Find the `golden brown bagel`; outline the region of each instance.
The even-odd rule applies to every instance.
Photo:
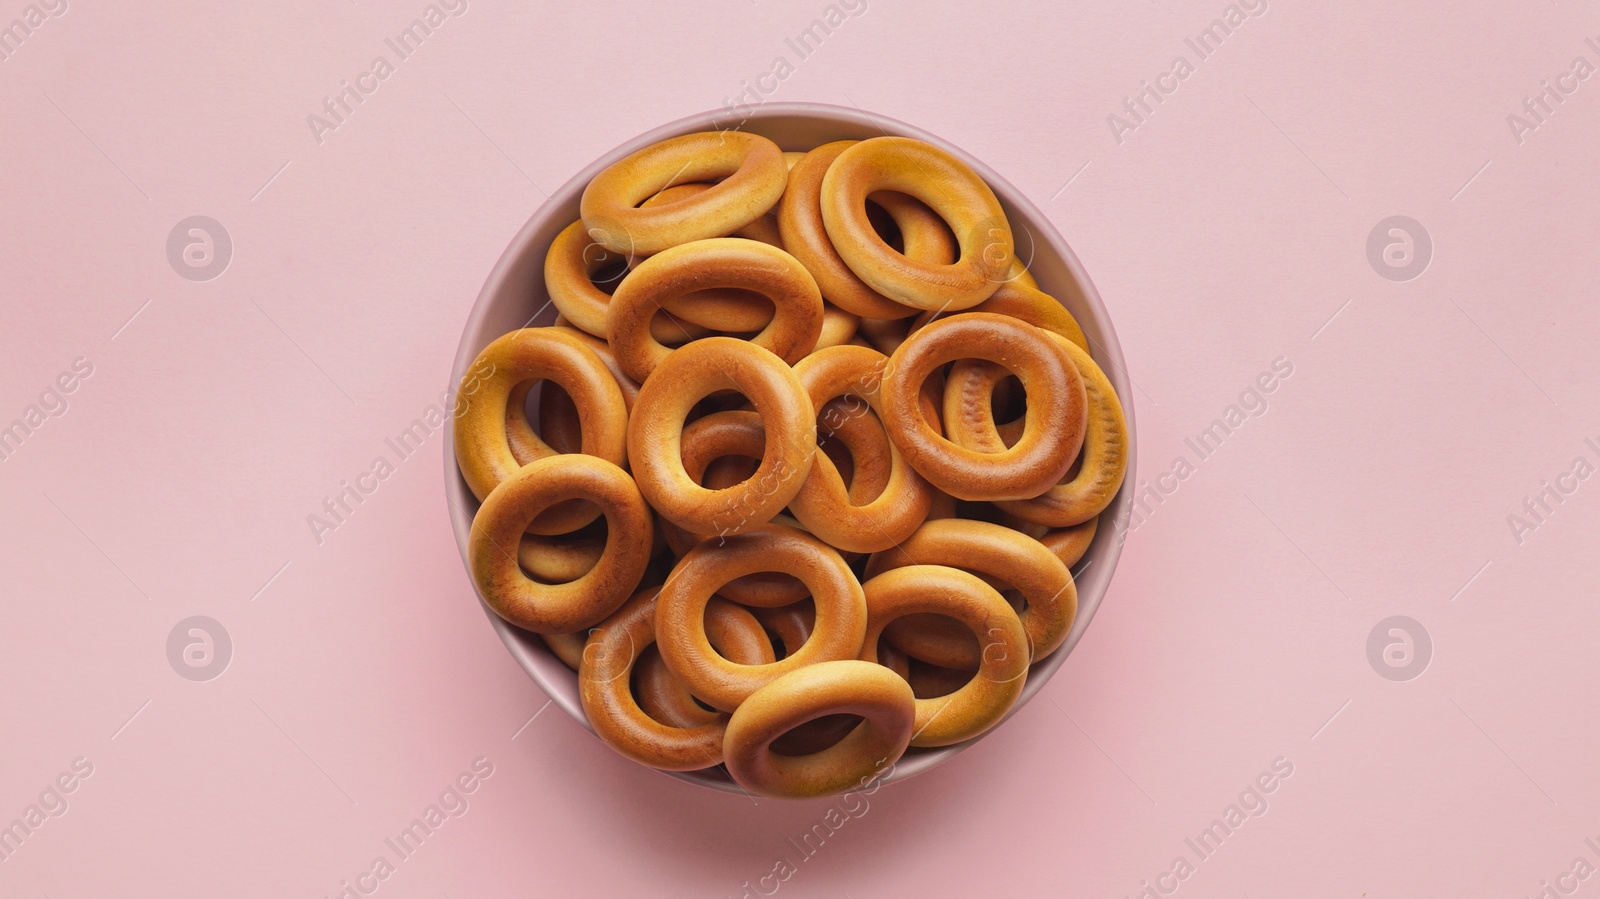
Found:
[[[557,658],[575,672],[579,670],[581,663],[584,646],[589,635],[585,632],[570,634],[540,634],[540,638]]]
[[[862,282],[893,302],[925,310],[964,309],[982,302],[1006,279],[1014,257],[1013,234],[994,192],[969,167],[944,150],[912,138],[878,136],[847,148],[834,159],[823,178],[820,206],[823,223],[837,253]],[[876,233],[866,213],[866,197],[878,191],[900,191],[924,203],[942,218],[956,237],[961,253],[953,264],[927,264],[893,251]]]
[[[1037,281],[1027,266],[1023,264],[1020,258],[1014,257],[1012,264],[1008,272],[1008,283],[1015,283],[1038,290],[1039,286]]]
[[[891,355],[904,341],[911,331],[915,320],[908,318],[893,320],[862,318],[857,331],[875,348],[886,355]]]
[[[1097,531],[1099,520],[1097,516],[1080,524],[1058,529],[1051,529],[1039,538],[1040,542],[1057,555],[1069,568],[1082,559],[1092,542]]]
[[[585,715],[599,737],[619,753],[644,765],[663,770],[698,770],[721,763],[726,715],[718,715],[712,722],[686,727],[673,726],[654,719],[641,708],[631,686],[633,670],[641,654],[654,643],[655,588],[637,593],[590,635],[584,649],[578,677],[578,688]]]
[[[770,519],[792,499],[809,472],[816,449],[814,413],[808,396],[793,371],[782,360],[755,344],[726,337],[710,337],[674,351],[642,387],[628,426],[628,457],[639,486],[658,513],[680,527],[697,534],[732,534]],[[737,390],[754,402],[767,436],[760,469],[749,482],[721,490],[709,490],[695,483],[683,467],[682,432],[688,413],[701,399],[719,390]]]
[[[480,500],[525,463],[556,452],[529,430],[519,407],[512,410],[509,401],[516,388],[523,383],[543,379],[555,381],[578,402],[582,452],[619,465],[624,464],[628,415],[623,393],[602,360],[584,340],[564,328],[530,328],[513,331],[494,340],[479,355],[474,369],[475,391],[460,405],[455,430],[455,450],[458,466],[467,485]],[[533,524],[534,534],[566,534],[594,520],[593,510],[567,506]],[[508,419],[521,419],[523,429],[518,429],[520,457],[514,453]],[[491,372],[483,377],[477,374],[481,366]]]
[[[551,301],[570,325],[598,337],[605,337],[605,312],[611,297],[593,280],[602,272],[612,272],[612,281],[606,285],[612,288],[625,273],[625,261],[622,256],[594,242],[580,220],[566,227],[553,240],[545,258],[544,275],[546,289]]]
[[[905,540],[925,519],[932,500],[932,489],[890,443],[890,479],[882,492],[869,502],[857,505],[831,458],[826,453],[818,454],[806,479],[791,501],[791,512],[809,531],[842,551],[877,552]],[[797,375],[808,392],[813,406],[820,409],[835,398],[852,397],[864,405],[859,414],[881,416],[880,378],[888,359],[873,350],[848,345],[816,351],[794,367]]]
[[[640,707],[651,717],[662,723],[683,728],[715,723],[723,714],[708,710],[698,703],[686,685],[668,670],[654,646],[639,657],[634,671],[636,696]],[[723,599],[714,598],[706,608],[706,632],[711,645],[719,654],[739,664],[758,665],[775,661],[774,650],[761,624],[748,609]]]
[[[1028,672],[1029,658],[1026,633],[1015,611],[992,587],[963,570],[934,565],[915,565],[886,571],[864,584],[870,618],[862,653],[863,659],[876,659],[880,637],[886,624],[906,614],[933,613],[955,618],[977,635],[982,647],[977,675],[962,688],[944,697],[916,700],[916,729],[910,745],[922,747],[950,745],[977,736],[999,722],[1019,696]]]
[[[600,458],[566,453],[538,460],[516,471],[490,493],[474,517],[468,543],[468,563],[476,585],[485,602],[505,620],[537,633],[572,633],[594,625],[615,611],[636,588],[649,561],[653,528],[650,512],[632,479],[618,467]],[[542,584],[529,579],[517,560],[521,536],[537,515],[557,503],[578,499],[592,503],[607,520],[606,545],[594,567],[575,580],[560,584]]]
[[[882,383],[883,420],[892,440],[921,475],[944,492],[966,500],[1026,499],[1040,494],[1061,479],[1076,456],[1083,439],[1086,404],[1083,383],[1069,357],[1051,338],[1050,333],[1012,318],[988,313],[969,313],[939,320],[913,333],[892,356]],[[932,429],[917,401],[925,380],[946,362],[975,358],[989,360],[1007,368],[1022,380],[1028,397],[1025,431],[1014,447],[975,449],[954,439],[959,422],[952,421],[954,386],[945,387],[945,427],[953,436],[949,439]],[[969,410],[975,400],[954,406],[955,410]]]
[[[593,241],[627,257],[655,254],[685,242],[730,234],[765,215],[780,200],[787,182],[787,169],[780,149],[767,138],[742,132],[722,131],[688,134],[662,141],[632,154],[606,168],[586,186],[580,202],[581,218]],[[690,182],[717,182],[714,187],[689,198],[647,209],[638,208],[643,201],[671,186]]]
[[[1125,478],[1129,456],[1129,437],[1122,407],[1107,376],[1085,351],[1056,334],[1043,332],[1072,358],[1073,367],[1080,372],[1088,404],[1082,461],[1076,474],[1035,497],[997,503],[1000,509],[1022,520],[1055,528],[1071,527],[1093,518],[1110,505]],[[946,396],[959,395],[968,397],[960,421],[951,423],[952,438],[972,447],[991,451],[1005,445],[994,423],[991,406],[983,397],[1004,374],[990,366],[959,364],[952,368]]]
[[[824,144],[810,151],[789,170],[788,186],[777,210],[777,219],[784,246],[812,272],[825,298],[854,314],[880,319],[900,319],[917,313],[917,309],[886,298],[856,276],[834,248],[822,219],[821,200],[824,177],[837,156],[858,142],[846,140]],[[926,264],[943,265],[955,262],[955,243],[941,220],[930,208],[903,193],[883,192],[866,199],[877,202],[893,219],[901,233],[905,256]]]
[[[754,691],[784,673],[820,661],[858,657],[866,624],[866,606],[860,583],[835,550],[801,530],[772,525],[764,525],[722,541],[706,541],[697,545],[679,561],[663,588],[657,605],[657,624],[662,656],[671,670],[708,704],[732,711]],[[816,613],[815,628],[804,646],[769,665],[747,666],[733,664],[712,650],[705,633],[704,608],[714,594],[735,577],[778,570],[802,580],[813,598]]]
[[[1018,590],[1027,603],[1020,616],[1031,645],[1031,661],[1048,655],[1063,643],[1077,612],[1077,592],[1070,570],[1048,547],[1023,534],[999,524],[960,519],[950,519],[926,522],[905,541],[872,557],[865,572],[868,579],[889,570],[910,565],[929,564],[953,567],[993,579]],[[901,619],[886,630],[889,640],[915,658],[938,661],[918,652],[914,636],[896,632]],[[976,655],[943,665],[965,669],[976,668],[980,659]]]
[[[666,303],[709,288],[731,288],[753,291],[771,300],[774,310],[769,322],[750,341],[792,364],[815,348],[823,325],[823,304],[811,275],[791,256],[781,250],[757,242],[733,238],[714,238],[677,245],[642,262],[619,286],[607,308],[607,334],[620,366],[633,380],[643,383],[654,368],[672,351],[650,334],[650,320]]]
[[[757,795],[794,798],[819,796],[867,786],[903,755],[912,733],[915,702],[910,686],[895,673],[875,663],[851,660],[821,662],[789,672],[758,689],[731,715],[722,746],[729,773],[743,788]],[[799,726],[832,715],[858,715],[864,720],[839,742],[814,754],[787,757],[772,751],[773,743]]]
[[[860,317],[831,304],[824,303],[823,324],[814,350],[846,344],[855,338],[860,322]]]

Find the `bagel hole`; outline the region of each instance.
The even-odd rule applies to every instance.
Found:
[[[643,686],[643,672],[659,663],[659,648],[652,643],[642,651],[632,667],[630,674],[630,690],[635,698],[644,695]],[[691,699],[697,707],[712,715],[721,714],[718,710],[714,709],[690,694]],[[663,721],[645,711],[646,717],[668,727],[677,726],[669,721]],[[673,680],[681,684],[673,675]]]
[[[779,630],[772,625],[774,614],[764,614],[764,610],[758,610],[755,615],[760,620],[772,646],[776,660],[781,660],[789,656],[792,652],[780,635]],[[815,607],[814,600],[808,597],[795,603],[778,607],[772,607],[771,611],[775,614],[792,609],[794,616],[814,623],[805,627],[807,639],[815,621]],[[798,645],[793,650],[799,650]]]
[[[547,445],[558,454],[578,453],[582,451],[582,439],[581,424],[576,403],[565,389],[554,381],[541,379],[532,383],[522,410],[531,429]]]
[[[674,349],[696,340],[710,336],[728,336],[743,340],[752,340],[759,335],[759,331],[740,332],[734,331],[719,331],[697,325],[664,309],[654,313],[650,327],[651,335],[664,346]]]
[[[770,627],[763,625],[763,630],[773,650],[775,661],[781,661],[789,655],[788,648],[784,643],[778,633]]]
[[[1008,375],[997,382],[991,396],[991,411],[995,422],[1002,427],[1020,422],[1026,411],[1026,394],[1021,380],[1014,375]]]
[[[676,176],[653,193],[645,197],[635,204],[634,208],[645,208],[648,203],[649,208],[656,210],[669,209],[680,204],[688,203],[697,199],[701,192],[689,193],[675,199],[667,201],[656,201],[660,195],[676,188],[686,185],[697,185],[707,189],[721,183],[722,178],[700,179],[699,178],[679,180]]]
[[[717,390],[707,395],[692,406],[685,419],[685,425],[720,411],[743,410],[753,409],[753,405],[744,395],[735,390]]]
[[[776,755],[791,757],[808,755],[831,748],[856,728],[864,719],[857,715],[840,713],[823,715],[800,724],[773,740],[769,749]]]
[[[1063,477],[1063,482],[1069,482],[1077,477],[1081,470],[1084,459],[1081,451],[1071,464],[1067,472]]]
[[[873,554],[867,553],[862,553],[859,558],[853,559],[846,557],[847,563],[856,576],[859,582],[864,583],[870,579],[866,573],[868,565],[870,562]]]
[[[864,505],[879,498],[888,485],[888,474],[880,470],[873,479],[876,483],[857,483],[858,466],[855,451],[846,440],[845,428],[867,427],[881,438],[886,447],[889,442],[887,431],[865,399],[854,394],[846,394],[829,400],[817,412],[817,446],[834,465],[848,492],[852,505]],[[885,462],[883,458],[872,458],[868,462]],[[870,418],[870,422],[860,422],[864,417]],[[857,430],[857,439],[864,435]]]
[[[608,296],[612,294],[630,270],[626,258],[618,253],[606,253],[604,258],[598,260],[589,276],[590,282]]]
[[[959,500],[956,505],[957,513],[956,518],[977,520],[993,524],[1004,524],[1004,514],[993,502]]]
[[[867,219],[879,237],[887,245],[899,253],[904,254],[904,242],[902,233],[892,216],[879,204],[868,198],[865,204]]]
[[[634,697],[642,696],[644,692],[642,687],[643,677],[643,672],[659,661],[659,650],[653,643],[640,652],[629,673],[629,681],[630,691]],[[654,720],[658,720],[651,716],[646,712],[646,716]],[[658,722],[664,724],[668,722]]]

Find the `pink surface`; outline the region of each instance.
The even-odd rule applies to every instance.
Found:
[[[1252,4],[1204,58],[1190,44],[1228,5],[1171,0],[1092,11],[869,2],[801,57],[791,43],[828,5],[725,0],[688,15],[656,6],[461,4],[403,58],[389,44],[426,3],[131,4],[60,0],[3,7],[0,82],[6,328],[0,331],[0,426],[38,406],[35,428],[0,461],[6,615],[0,634],[1,820],[36,824],[0,865],[0,896],[334,896],[385,858],[381,896],[628,895],[1062,895],[1307,896],[1529,896],[1599,883],[1600,813],[1595,584],[1600,416],[1593,359],[1600,10],[1574,2],[1431,11],[1397,4]],[[747,83],[775,88],[768,98],[858,104],[947,136],[1030,193],[1073,245],[1113,314],[1136,387],[1141,483],[1156,489],[1091,630],[1038,700],[965,755],[859,802],[759,803],[670,780],[617,757],[557,711],[512,662],[479,611],[449,535],[437,431],[403,459],[387,443],[438,399],[470,303],[508,240],[550,189],[609,148],[656,124],[731,100]],[[174,225],[197,214],[223,223],[233,256],[215,281],[180,278],[166,250]],[[221,676],[196,682],[208,648],[169,662],[168,633],[197,614],[233,644]],[[1396,214],[1423,224],[1432,260],[1408,282],[1379,276],[1405,249],[1385,228],[1370,259],[1368,232]],[[318,540],[306,516],[377,467],[376,492]],[[305,119],[345,82],[377,88],[319,142]],[[1389,678],[1423,647],[1373,627],[1397,614],[1421,622],[1432,658],[1412,681]],[[1208,451],[1189,444],[1234,404],[1255,411]],[[433,805],[439,825],[405,858],[388,843]],[[1234,805],[1241,815],[1214,852],[1189,845]],[[1131,98],[1145,82],[1173,88],[1147,116]],[[832,831],[809,856],[795,845],[816,825]]]

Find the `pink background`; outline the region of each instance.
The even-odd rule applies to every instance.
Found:
[[[1582,56],[1599,66],[1600,7],[1576,0],[1462,8],[1268,1],[1204,61],[1186,46],[1227,4],[1166,0],[1100,9],[868,2],[802,61],[788,44],[827,4],[720,0],[689,14],[656,4],[469,4],[402,61],[384,44],[427,5],[390,0],[225,4],[68,2],[0,62],[5,328],[0,330],[0,425],[20,415],[80,356],[94,371],[0,468],[6,613],[0,636],[0,715],[8,734],[0,777],[0,825],[21,814],[79,757],[94,771],[0,868],[4,896],[334,896],[479,758],[494,767],[454,816],[378,885],[381,896],[740,895],[748,885],[787,896],[1132,895],[1186,857],[1183,896],[1526,896],[1600,854],[1595,583],[1600,481],[1586,480],[1520,541],[1506,519],[1581,458],[1600,468],[1600,370],[1594,358],[1600,80],[1588,79],[1520,143],[1505,118]],[[510,660],[473,598],[446,520],[438,433],[319,545],[305,521],[439,396],[470,303],[506,243],[549,191],[607,149],[661,122],[720,105],[782,56],[794,66],[767,99],[859,105],[945,135],[1028,191],[1074,245],[1114,316],[1136,384],[1141,488],[1185,458],[1193,469],[1129,537],[1116,581],[1082,643],[1035,702],[980,745],[934,772],[876,793],[808,859],[791,845],[838,802],[757,802],[686,785],[623,761],[562,715]],[[208,283],[181,279],[165,254],[168,231],[191,214],[223,222],[235,245],[226,273]],[[165,653],[168,631],[191,614],[219,620],[234,643],[230,665],[209,683],[179,678]],[[1432,264],[1411,282],[1381,278],[1366,254],[1368,231],[1392,214],[1418,219],[1432,236]],[[1390,615],[1411,615],[1432,635],[1432,663],[1408,683],[1381,678],[1367,657],[1368,632]],[[1294,770],[1213,857],[1198,861],[1187,844],[1281,756]],[[1281,356],[1294,373],[1206,460],[1186,445]],[[1196,71],[1119,145],[1105,118],[1182,53]],[[383,53],[396,69],[320,146],[304,120]],[[781,858],[798,870],[760,885]],[[0,28],[28,5],[0,5]]]

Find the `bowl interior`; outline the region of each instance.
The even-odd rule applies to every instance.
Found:
[[[568,181],[539,208],[509,245],[484,286],[467,322],[449,378],[452,391],[483,347],[509,330],[552,324],[557,314],[544,288],[543,261],[556,234],[579,217],[579,201],[584,187],[602,168],[652,143],[684,133],[735,128],[768,137],[785,150],[805,150],[829,141],[892,135],[913,137],[940,146],[968,163],[993,188],[1013,226],[1019,258],[1027,263],[1044,291],[1058,298],[1077,319],[1090,341],[1092,354],[1112,382],[1124,406],[1132,443],[1134,422],[1130,382],[1110,318],[1077,258],[1046,217],[1011,184],[948,142],[906,124],[855,109],[814,104],[769,104],[756,108],[743,121],[729,118],[726,112],[697,115],[657,128],[610,152]],[[1131,460],[1124,488],[1105,512],[1092,546],[1074,569],[1079,597],[1078,615],[1063,647],[1031,668],[1028,681],[1011,714],[1021,709],[1054,673],[1086,630],[1111,580],[1133,505],[1135,474]],[[483,609],[514,658],[566,713],[592,732],[579,700],[576,675],[557,659],[538,636],[505,622],[485,605]],[[478,503],[459,473],[452,450],[446,449],[445,458],[449,510],[461,557],[466,561],[468,534]],[[973,740],[952,747],[910,751],[881,778],[884,783],[905,779],[943,762],[977,741]],[[693,772],[669,772],[671,776],[728,792],[740,791],[720,767]],[[453,418],[447,418],[447,448],[454,445]]]

